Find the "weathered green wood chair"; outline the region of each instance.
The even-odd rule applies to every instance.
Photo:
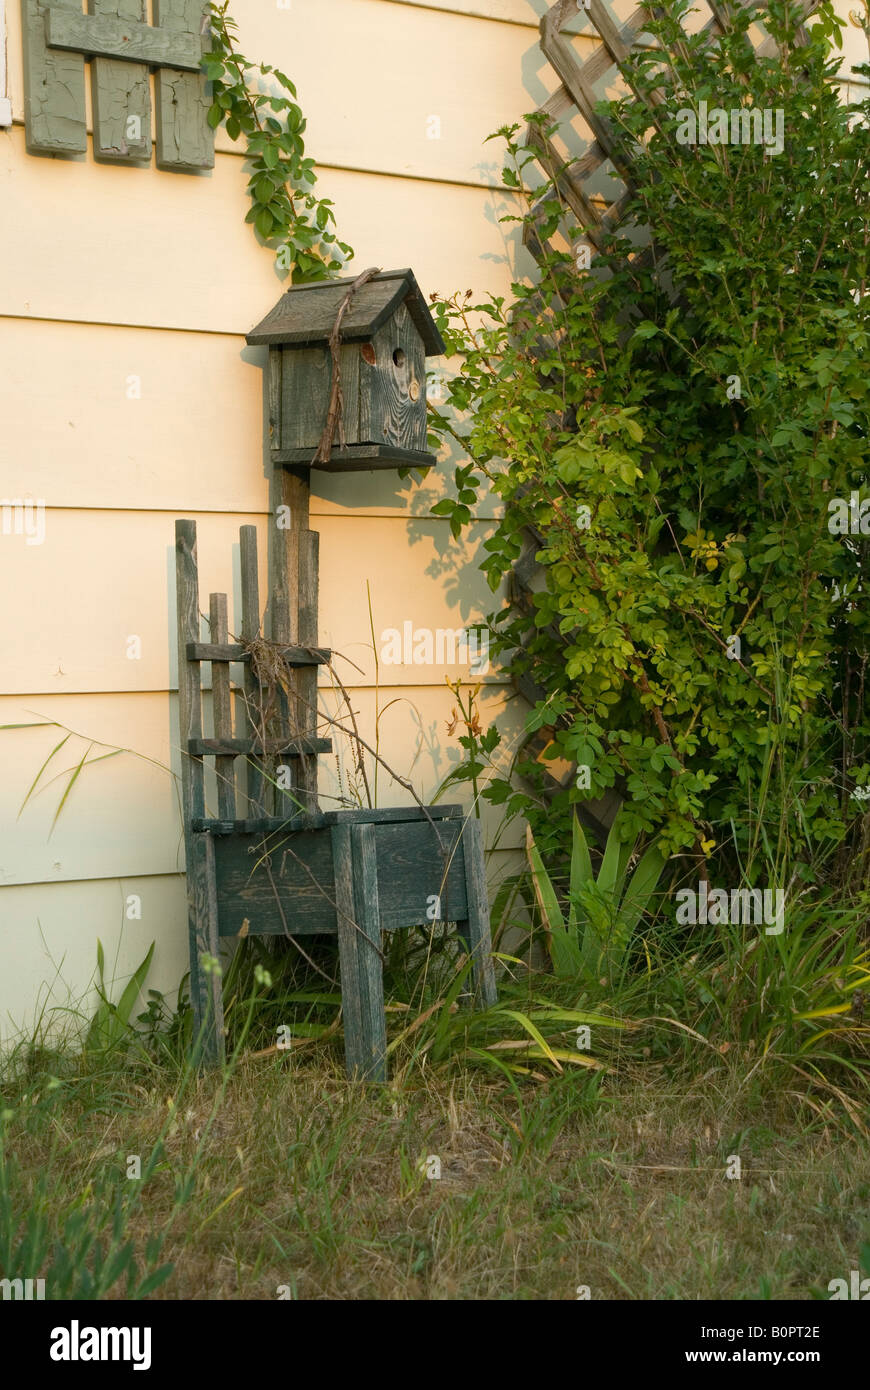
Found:
[[[202,1059],[215,1063],[223,1056],[224,1027],[220,976],[203,957],[217,958],[222,941],[247,935],[297,937],[328,933],[338,939],[347,1074],[378,1081],[387,1078],[381,933],[429,923],[437,904],[437,920],[454,922],[471,958],[474,1002],[486,1008],[496,999],[480,825],[456,806],[320,812],[310,794],[302,798],[283,792],[265,770],[269,756],[310,765],[332,742],[317,736],[311,717],[295,720],[285,703],[282,736],[268,740],[252,712],[263,706],[247,644],[259,634],[260,610],[255,527],[241,527],[241,642],[229,642],[226,595],[211,594],[209,606],[210,642],[201,641],[195,521],[176,521],[176,561],[180,732],[184,829],[187,865],[191,1000]],[[309,677],[331,654],[319,648],[286,645],[282,650],[286,665]],[[213,734],[204,737],[201,663],[211,663]],[[230,663],[244,662],[243,700],[237,701],[238,729],[234,735]],[[215,760],[217,814],[207,815],[205,759]],[[311,788],[311,767],[294,785]]]

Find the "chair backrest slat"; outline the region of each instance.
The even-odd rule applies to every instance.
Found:
[[[260,608],[256,529],[252,524],[240,527],[241,585],[242,619],[240,636],[243,642],[250,642],[260,634]],[[247,765],[247,817],[252,818],[270,814],[272,809],[271,788],[263,775],[262,764],[250,758]],[[244,675],[244,712],[240,723],[242,736],[253,737],[257,731],[255,727],[256,713],[259,703],[259,687],[250,663],[246,663]]]
[[[176,521],[176,561],[180,731],[185,841],[190,856],[191,823],[250,821],[317,813],[317,756],[332,749],[331,739],[317,736],[317,666],[330,661],[331,652],[317,648],[317,534],[301,532],[300,546],[305,562],[301,567],[300,644],[287,644],[283,658],[292,671],[292,693],[280,688],[288,683],[282,675],[272,690],[260,685],[254,660],[244,647],[261,636],[260,602],[256,528],[250,525],[240,528],[241,586],[241,624],[230,643],[228,600],[223,592],[209,596],[209,641],[202,640],[195,521]],[[211,665],[213,729],[204,735],[202,708],[202,662]],[[232,691],[229,663],[240,660],[244,670],[242,690]],[[216,805],[209,771],[206,783],[203,757],[213,758],[217,789]],[[272,774],[274,764],[292,767],[292,778]],[[292,779],[292,792],[274,784]],[[245,783],[237,759],[244,757],[246,769]],[[209,815],[205,803],[206,785],[209,790]]]
[[[195,520],[176,520],[176,591],[178,646],[179,721],[182,765],[182,803],[186,838],[191,820],[204,815],[204,786],[202,758],[189,756],[188,740],[202,737],[202,712],[200,662],[187,659],[187,643],[200,639],[200,619],[196,532]]]
[[[214,736],[216,740],[233,739],[233,716],[229,665],[224,662],[211,662]],[[232,756],[218,756],[215,761],[216,769],[219,819],[235,819],[236,811],[235,778],[235,764]],[[227,595],[222,593],[212,593],[209,602],[209,613],[211,641],[216,644],[227,644],[228,638]]]

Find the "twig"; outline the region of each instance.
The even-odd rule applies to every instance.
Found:
[[[316,466],[320,463],[329,463],[337,427],[342,448],[345,444],[343,421],[343,398],[340,369],[340,341],[341,325],[356,291],[381,271],[379,267],[370,267],[357,277],[349,287],[339,307],[328,343],[332,361],[332,382],[327,417],[322,437],[312,460],[311,467]]]
[[[339,688],[353,726],[353,736],[358,746],[361,742],[355,716],[348,692],[336,671],[331,660],[328,664],[329,671]],[[365,768],[364,760],[357,745],[356,754],[356,767],[362,778],[369,808],[373,806],[370,788]]]

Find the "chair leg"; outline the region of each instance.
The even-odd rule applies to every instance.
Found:
[[[339,825],[332,828],[332,839],[345,1041],[346,1070],[349,1077],[381,1082],[386,1080],[386,1041],[379,905],[378,901],[375,829],[373,825]]]
[[[465,931],[460,933],[472,958],[472,973],[476,1007],[484,1009],[497,1004],[497,995],[492,950],[488,901],[486,890],[483,842],[479,820],[470,816],[464,823],[462,832],[464,867],[468,908],[468,918]]]
[[[218,961],[220,947],[214,849],[212,835],[199,833],[190,837],[190,851],[194,863],[188,868],[188,894],[190,953],[190,992],[194,1018],[194,1050],[198,1060],[205,1066],[219,1065],[224,1059],[224,1023],[221,974],[213,968],[209,971],[203,970],[202,957],[206,955]]]

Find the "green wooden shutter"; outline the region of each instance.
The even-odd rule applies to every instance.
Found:
[[[157,163],[160,168],[186,173],[214,166],[214,135],[206,120],[211,97],[199,64],[209,44],[206,0],[154,0],[154,25],[147,25],[147,0],[89,0],[89,14],[83,15],[78,0],[21,0],[24,40],[26,147],[33,154],[75,155],[86,152],[85,61],[91,60],[95,158],[99,160],[126,163],[150,162],[152,146],[151,70],[155,73]]]

